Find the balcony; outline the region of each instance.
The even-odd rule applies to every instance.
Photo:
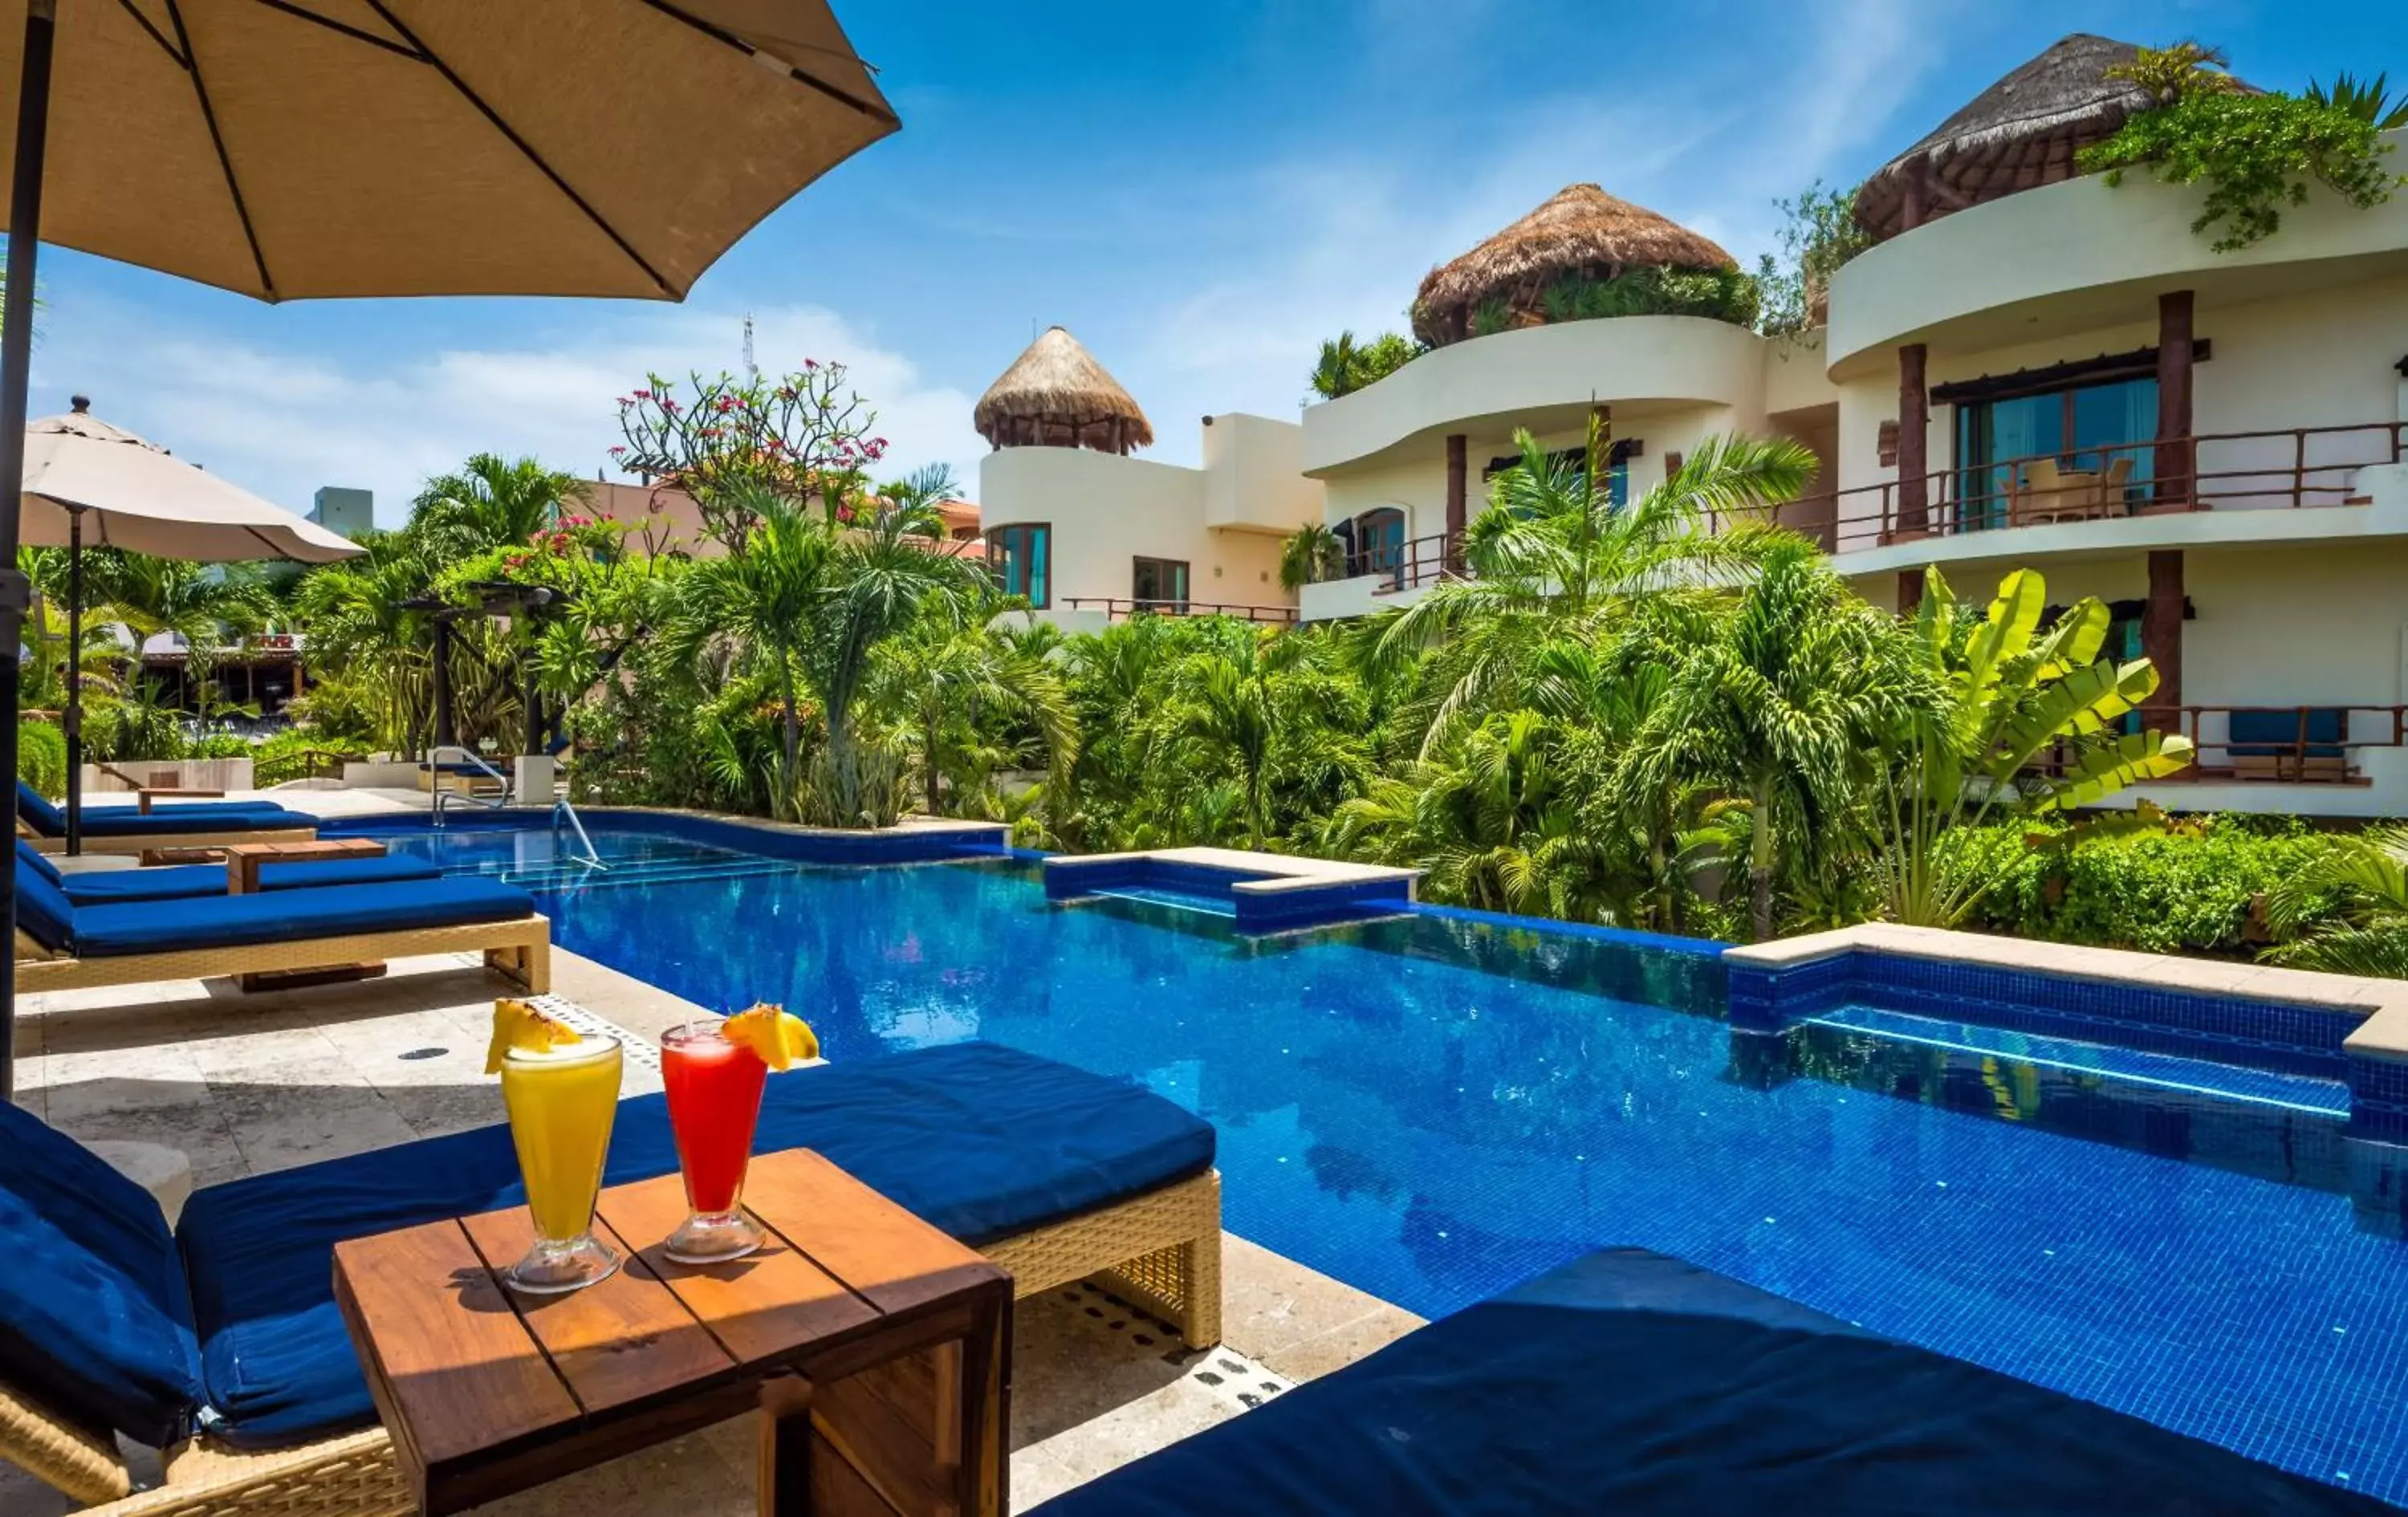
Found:
[[[2137,714],[2143,726],[2189,738],[2199,755],[2192,766],[2160,784],[2265,783],[2364,787],[2372,783],[2364,760],[2369,751],[2408,748],[2408,706],[2190,706],[2144,708]],[[2037,774],[2058,774],[2071,754],[2061,749],[2042,756],[2029,767]]]
[[[1102,615],[1107,622],[1118,622],[1143,615],[1182,616],[1224,616],[1253,623],[1279,625],[1292,624],[1297,618],[1297,608],[1289,606],[1215,603],[1188,600],[1144,599],[1111,597],[1067,597],[1060,603],[1067,611]]]
[[[2230,514],[2236,537],[2315,535],[2281,530],[2263,514],[2369,505],[2373,499],[2365,470],[2401,464],[2408,449],[2408,422],[2388,421],[2344,425],[2193,436],[2094,447],[1934,472],[1925,479],[1926,502],[1918,508],[1904,504],[1896,479],[1806,497],[1766,510],[1727,513],[1716,522],[1771,520],[1842,556],[1895,548],[1898,567],[1929,557],[1978,557],[1992,544],[1966,540],[2023,528],[2128,522],[2144,518]],[[2064,546],[2139,546],[2158,537],[2184,542],[2199,534],[2160,532],[2140,523],[2088,533]],[[2018,551],[2000,540],[1996,551]]]

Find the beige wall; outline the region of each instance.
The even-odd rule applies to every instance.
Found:
[[[1073,449],[1010,448],[990,453],[981,464],[982,515],[986,530],[1028,522],[1051,524],[1052,610],[1067,613],[1071,598],[1129,599],[1133,591],[1133,558],[1142,556],[1188,562],[1192,601],[1287,607],[1295,600],[1278,582],[1279,537],[1263,531],[1210,527],[1206,521],[1207,471]]]
[[[1322,482],[1303,476],[1302,429],[1298,424],[1238,412],[1204,418],[1202,443],[1206,522],[1211,527],[1270,533],[1283,537],[1304,524],[1321,520],[1325,509]]]

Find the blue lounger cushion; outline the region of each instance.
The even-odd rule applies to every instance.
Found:
[[[1210,1169],[1215,1150],[1211,1125],[1146,1090],[996,1045],[967,1042],[772,1076],[767,1086],[755,1152],[810,1147],[933,1224],[973,1245],[1110,1205]],[[371,1402],[331,1294],[331,1248],[339,1239],[524,1203],[507,1126],[497,1125],[205,1188],[191,1197],[179,1228],[197,1313],[213,1429],[241,1446],[268,1447],[354,1428],[373,1421]],[[615,1184],[675,1172],[677,1163],[662,1095],[623,1101],[614,1126],[606,1180]]]
[[[153,1197],[79,1144],[14,1105],[0,1101],[0,1240],[5,1242],[10,1283],[0,1291],[0,1379],[50,1410],[90,1428],[113,1430],[154,1447],[179,1438],[203,1392],[200,1361],[183,1270],[173,1238]]]
[[[153,834],[315,829],[321,819],[260,801],[229,801],[163,805],[146,813],[132,806],[117,804],[83,808],[82,831],[95,837]],[[21,780],[18,785],[19,815],[38,834],[48,838],[64,836],[64,813]]]
[[[1045,1517],[1165,1517],[1241,1510],[1396,1517],[1472,1513],[1612,1513],[1619,1517],[1812,1512],[1816,1517],[1916,1517],[1942,1512],[2126,1517],[2134,1512],[2378,1513],[2390,1508],[2004,1374],[1881,1338],[1673,1258],[1635,1248],[1599,1252],[1412,1333],[1361,1361],[1073,1490],[1037,1509]]]
[[[397,881],[372,887],[341,886],[76,908],[72,919],[71,952],[85,958],[144,954],[514,920],[534,914],[533,899],[523,890],[481,876]],[[31,895],[21,871],[21,896]]]
[[[224,865],[194,865],[163,867],[79,872],[64,880],[62,888],[69,902],[78,908],[221,896],[226,894],[228,872]],[[442,869],[428,861],[405,855],[303,860],[265,863],[259,874],[260,889],[269,892],[351,885],[378,885],[442,879]]]

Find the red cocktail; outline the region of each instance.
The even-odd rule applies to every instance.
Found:
[[[710,1263],[743,1256],[760,1246],[763,1235],[739,1209],[742,1186],[757,1124],[767,1066],[752,1049],[725,1039],[718,1023],[688,1023],[666,1032],[661,1041],[662,1066],[673,1132],[692,1215],[668,1239],[664,1250],[671,1259],[688,1263]]]

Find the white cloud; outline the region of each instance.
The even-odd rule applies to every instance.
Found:
[[[740,366],[740,313],[695,308],[584,308],[573,331],[522,338],[516,344],[358,358],[242,346],[196,329],[164,328],[151,312],[79,300],[72,319],[50,322],[34,363],[36,394],[48,403],[69,390],[93,395],[95,411],[289,508],[304,512],[322,483],[372,488],[380,524],[398,524],[421,481],[480,451],[538,457],[554,466],[588,475],[608,465],[606,450],[619,439],[614,401],[653,370],[670,376]],[[806,357],[841,361],[878,413],[877,431],[894,441],[887,462],[899,472],[928,463],[950,463],[967,479],[983,446],[970,427],[971,399],[956,390],[928,383],[908,356],[879,347],[838,315],[814,307],[781,307],[755,311],[757,362],[766,373],[789,372]]]

